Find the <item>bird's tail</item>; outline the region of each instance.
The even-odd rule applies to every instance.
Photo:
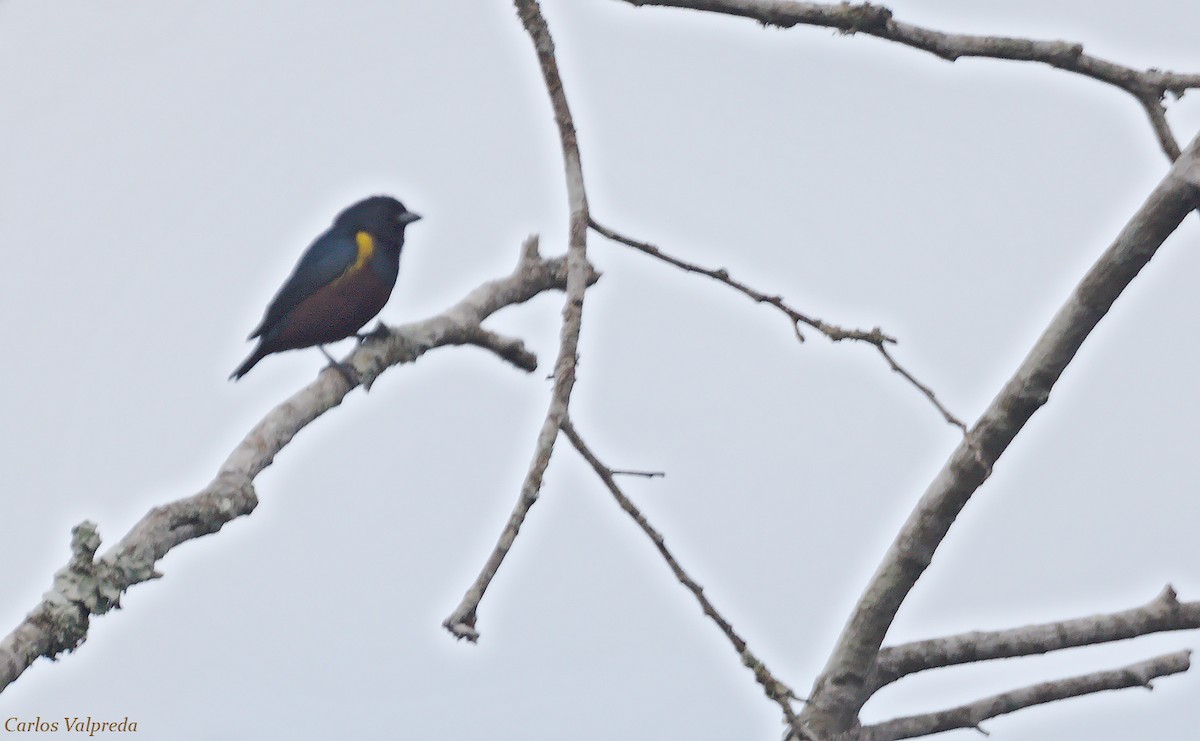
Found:
[[[230,380],[238,380],[247,373],[262,359],[268,354],[261,344],[255,350],[230,376]]]

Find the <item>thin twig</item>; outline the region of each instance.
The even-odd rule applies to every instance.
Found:
[[[566,188],[570,217],[569,235],[566,259],[568,271],[559,349],[554,372],[554,384],[546,416],[538,435],[532,460],[517,501],[496,545],[480,573],[443,625],[457,637],[475,641],[479,638],[476,627],[477,609],[487,589],[516,538],[529,510],[537,500],[562,420],[566,417],[571,393],[575,380],[575,369],[585,290],[591,269],[587,261],[586,247],[588,208],[576,133],[555,58],[553,40],[536,0],[513,0],[520,18],[533,44],[552,107],[560,136],[566,179]]]
[[[975,729],[985,733],[979,724],[986,720],[1026,708],[1070,698],[1093,694],[1105,691],[1141,687],[1152,690],[1152,679],[1185,672],[1190,668],[1190,651],[1179,651],[1113,670],[1103,671],[1046,682],[991,696],[946,710],[899,718],[862,728],[856,736],[859,741],[888,741],[925,736],[956,729]]]
[[[798,340],[802,343],[805,339],[800,329],[801,324],[811,327],[835,342],[845,340],[860,341],[875,345],[898,342],[877,327],[869,331],[857,329],[845,329],[804,314],[789,305],[778,295],[768,295],[732,278],[725,268],[711,269],[668,255],[655,245],[625,236],[603,225],[591,218],[588,225],[601,235],[691,273],[703,275],[718,281],[742,293],[756,302],[770,304],[789,317]]]
[[[931,402],[946,421],[956,426],[965,434],[968,428],[940,402],[930,387],[920,382],[908,371],[899,365],[885,348],[889,344],[896,344],[897,340],[885,334],[878,326],[869,331],[854,329],[848,330],[804,314],[788,304],[778,295],[768,295],[732,278],[726,269],[711,269],[671,256],[652,244],[627,237],[601,224],[593,218],[588,222],[590,227],[605,237],[679,268],[687,272],[706,276],[727,285],[757,302],[773,306],[789,318],[798,340],[804,342],[804,337],[800,329],[801,324],[813,328],[835,343],[844,340],[863,342],[875,346],[892,369],[908,381]]]
[[[917,380],[911,373],[897,363],[882,343],[875,346],[894,372],[898,373],[907,380],[925,396],[936,408],[947,422],[957,427],[966,435],[968,431],[967,426],[947,409],[937,398],[931,388]]]
[[[756,680],[762,687],[766,696],[781,708],[789,728],[795,730],[799,727],[797,715],[791,706],[791,700],[800,699],[788,686],[775,678],[762,661],[753,654],[745,642],[705,595],[703,588],[688,575],[667,547],[663,536],[654,528],[631,500],[621,490],[614,480],[615,472],[604,465],[583,441],[568,418],[564,418],[562,431],[574,447],[600,478],[621,507],[650,539],[679,582],[692,593],[703,611],[719,628],[732,645],[744,665],[752,670]]]
[[[948,33],[896,20],[888,7],[867,3],[844,3],[832,4],[778,0],[623,0],[634,6],[650,5],[684,8],[749,18],[767,26],[786,28],[801,25],[833,28],[847,35],[861,33],[927,52],[951,62],[967,57],[1036,62],[1112,85],[1128,93],[1146,110],[1163,151],[1172,161],[1179,156],[1180,149],[1162,114],[1161,101],[1168,93],[1180,98],[1188,89],[1200,88],[1200,74],[1182,74],[1154,69],[1141,71],[1086,54],[1081,43],[1006,37]]]
[[[610,473],[614,476],[624,476],[648,478],[661,478],[666,476],[665,472],[659,471],[622,470],[620,469],[610,469]]]

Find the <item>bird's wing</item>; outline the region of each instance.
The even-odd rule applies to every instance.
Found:
[[[332,229],[319,236],[302,256],[288,279],[273,299],[261,323],[250,336],[249,340],[264,335],[305,299],[322,287],[334,281],[356,262],[359,249],[354,236]]]

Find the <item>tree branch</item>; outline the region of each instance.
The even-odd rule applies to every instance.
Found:
[[[998,631],[978,631],[886,647],[881,650],[869,686],[872,695],[881,688],[901,678],[921,671],[995,659],[1035,655],[1076,647],[1112,642],[1162,632],[1200,628],[1200,602],[1180,603],[1174,590],[1168,585],[1156,598],[1142,606],[1120,612]]]
[[[327,368],[310,384],[270,411],[229,455],[213,482],[195,495],[152,509],[103,557],[94,559],[101,542],[94,524],[85,522],[73,529],[71,562],[55,575],[53,586],[19,626],[0,642],[0,692],[14,681],[39,657],[53,658],[77,647],[86,639],[90,618],[118,606],[121,594],[134,585],[160,576],[154,566],[171,549],[187,541],[217,532],[227,522],[250,513],[258,503],[252,482],[301,429],[341,403],[352,387],[342,374]],[[384,369],[411,361],[437,347],[479,343],[482,336],[498,337],[480,328],[480,322],[504,307],[522,303],[543,292],[567,287],[570,271],[565,258],[543,260],[538,256],[535,236],[526,241],[519,264],[510,276],[483,284],[441,314],[425,320],[392,328],[384,339],[365,342],[346,359],[368,386]],[[585,281],[590,284],[600,277],[588,267]],[[497,341],[496,351],[514,341]]]
[[[966,425],[959,418],[954,415],[940,402],[931,388],[917,380],[908,370],[898,364],[884,345],[878,344],[876,348],[892,370],[900,375],[908,381],[929,400],[947,423],[957,427],[966,435],[968,430]]]
[[[869,331],[854,329],[845,329],[806,315],[793,308],[778,295],[768,295],[732,278],[724,267],[714,270],[670,256],[653,244],[632,239],[602,225],[593,218],[589,222],[590,227],[605,237],[679,268],[687,272],[706,276],[727,285],[758,303],[764,303],[776,308],[790,319],[797,339],[801,342],[806,341],[800,329],[801,324],[811,327],[835,343],[844,340],[863,342],[875,346],[892,369],[903,377],[930,401],[947,422],[960,428],[965,435],[967,429],[965,424],[952,414],[936,397],[932,389],[918,381],[912,374],[898,364],[886,349],[886,344],[896,344],[897,340],[886,334],[878,326]]]
[[[821,738],[850,730],[857,722],[857,714],[869,696],[869,678],[883,640],[902,602],[925,570],[953,522],[979,486],[990,476],[993,466],[1035,412],[1049,399],[1050,391],[1082,345],[1118,297],[1190,211],[1200,204],[1200,139],[1195,140],[1173,166],[1117,238],[1082,279],[1016,371],[936,476],[897,536],[852,613],[801,715]]]
[[[568,269],[559,352],[555,365],[554,384],[546,416],[537,438],[532,462],[521,487],[519,497],[494,549],[474,582],[467,590],[459,604],[442,624],[456,637],[476,641],[479,635],[475,627],[477,608],[515,539],[532,505],[536,502],[562,420],[566,417],[571,393],[575,379],[575,368],[585,291],[590,271],[586,251],[588,208],[576,133],[554,54],[553,40],[536,0],[513,0],[520,18],[533,43],[554,113],[563,154],[570,222],[566,260]]]
[[[606,467],[586,445],[567,418],[563,422],[562,431],[574,447],[600,478],[621,507],[651,540],[679,582],[692,593],[703,611],[719,628],[738,654],[743,664],[753,671],[756,681],[761,685],[766,696],[779,705],[790,728],[794,731],[798,728],[798,719],[791,705],[792,700],[799,699],[787,685],[778,680],[750,650],[746,643],[704,594],[703,588],[690,577],[667,548],[663,537],[648,521],[636,506],[619,488],[614,477],[616,472]]]
[[[886,6],[870,4],[792,2],[785,0],[623,0],[634,6],[649,5],[684,8],[749,18],[767,26],[786,28],[803,25],[832,28],[846,34],[861,33],[928,52],[952,63],[963,56],[1041,63],[1114,86],[1130,94],[1146,111],[1163,150],[1172,161],[1178,157],[1180,150],[1166,122],[1161,103],[1167,93],[1180,97],[1188,90],[1200,87],[1200,74],[1181,74],[1153,69],[1141,71],[1086,54],[1081,43],[1006,37],[947,33],[896,20]]]
[[[977,701],[937,712],[899,718],[862,728],[856,737],[861,741],[886,741],[924,736],[956,729],[975,729],[983,732],[980,723],[985,720],[1026,708],[1061,700],[1105,691],[1137,687],[1153,688],[1151,683],[1153,679],[1187,671],[1190,666],[1190,651],[1182,651],[1160,656],[1115,670],[1104,671],[1046,682],[983,698]]]
[[[472,329],[466,337],[467,343],[491,351],[499,357],[520,369],[531,373],[537,369],[537,356],[526,348],[522,340],[515,338],[506,337],[480,326]]]

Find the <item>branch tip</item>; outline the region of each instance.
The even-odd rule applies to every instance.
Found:
[[[518,263],[518,270],[523,270],[532,265],[540,262],[541,258],[539,251],[539,235],[535,234],[531,234],[523,242]]]

